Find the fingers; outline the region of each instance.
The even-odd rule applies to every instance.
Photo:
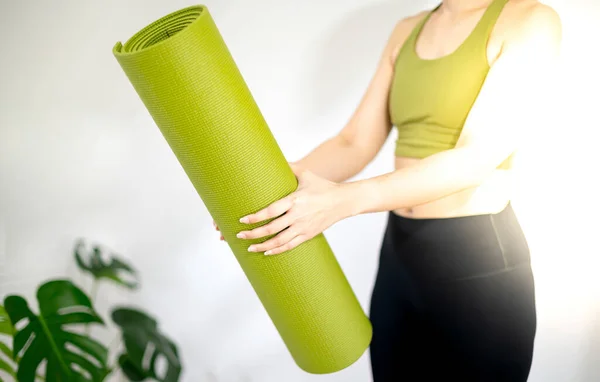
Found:
[[[220,231],[219,228],[214,220],[213,221],[213,225],[215,229],[215,230]],[[221,234],[220,236],[220,240],[223,241],[225,240],[223,235]]]
[[[254,229],[249,231],[243,231],[239,232],[236,236],[241,239],[254,239],[268,236],[276,234],[282,231],[290,226],[293,222],[293,217],[287,214],[285,214],[280,217],[263,226]]]
[[[281,232],[276,236],[262,243],[251,245],[248,249],[249,252],[265,252],[265,255],[270,254],[273,249],[278,248],[283,248],[299,236],[296,230],[292,227],[291,227]],[[266,251],[270,253],[266,253]]]
[[[282,253],[290,250],[297,247],[298,246],[307,240],[308,238],[303,235],[299,235],[294,238],[285,244],[265,252],[265,255],[274,255]]]
[[[296,195],[293,193],[288,196],[277,201],[273,203],[267,207],[255,213],[241,218],[240,223],[251,224],[259,222],[280,216],[286,212],[291,209],[294,204]]]

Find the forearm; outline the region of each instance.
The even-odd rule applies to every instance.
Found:
[[[341,186],[341,197],[346,205],[346,215],[351,216],[366,213],[388,211],[400,208],[408,208],[436,200],[464,189],[476,186],[481,183],[494,167],[491,163],[477,162],[477,153],[465,148],[459,148],[436,154],[422,160],[415,165],[372,178],[351,182]]]
[[[294,163],[328,180],[338,183],[343,182],[359,173],[365,166],[367,161],[362,151],[339,135],[337,135],[320,144],[307,155]]]

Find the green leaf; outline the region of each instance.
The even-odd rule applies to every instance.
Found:
[[[136,367],[131,361],[126,354],[121,354],[118,361],[121,368],[126,377],[131,381],[136,382],[143,381],[148,378],[143,372],[136,368]]]
[[[0,307],[0,334],[4,334],[8,335],[12,337],[14,333],[14,328],[12,324],[9,316],[5,309],[1,304]]]
[[[0,334],[9,336],[11,341],[13,340],[14,332],[14,328],[11,321],[9,316],[4,307],[0,304]],[[13,359],[13,355],[11,349],[4,343],[0,341],[0,351],[6,355],[9,359]]]
[[[14,333],[14,327],[13,327],[9,316],[4,307],[0,305],[0,334],[3,334],[9,336],[11,341],[12,341]],[[16,378],[16,375],[13,366],[0,357],[0,370],[3,370],[14,378]],[[9,346],[4,343],[0,341],[0,352],[4,353],[8,359],[13,359],[13,353]]]
[[[163,382],[178,382],[182,367],[181,362],[179,358],[177,348],[171,340],[159,332],[156,320],[142,311],[126,308],[119,308],[112,311],[112,320],[119,326],[121,330],[126,353],[120,357],[120,363],[125,375],[144,376]],[[161,355],[166,359],[168,369],[163,378],[159,376],[156,369],[157,359]],[[129,374],[132,370],[141,374]],[[136,382],[141,379],[131,379]],[[128,369],[123,368],[124,363]]]
[[[17,379],[21,382],[33,382],[37,368],[43,360],[47,359],[45,379],[48,382],[78,382],[87,381],[98,382],[103,380],[108,373],[107,362],[107,350],[103,345],[91,338],[68,330],[62,325],[71,324],[85,324],[92,323],[105,324],[94,309],[87,295],[68,280],[54,280],[41,285],[36,293],[41,315],[35,315],[30,309],[26,300],[20,296],[13,295],[5,298],[4,305],[12,322],[15,326],[23,320],[28,321],[22,329],[16,331],[13,344],[13,360],[18,354],[23,353],[18,366]],[[85,370],[92,379],[88,378],[78,370]]]
[[[12,351],[7,345],[2,342],[0,342],[0,351],[6,355],[9,359],[14,359]]]
[[[2,370],[9,374],[10,375],[15,379],[16,379],[16,374],[13,367],[7,362],[0,358],[0,370]],[[0,380],[1,382],[1,377]]]
[[[111,280],[130,289],[136,289],[139,285],[139,281],[135,269],[131,266],[117,257],[113,254],[109,262],[105,262],[102,257],[102,249],[98,246],[93,246],[91,251],[85,251],[85,245],[83,240],[79,240],[75,245],[74,254],[76,262],[79,268],[91,274],[95,279],[99,279],[103,278]]]

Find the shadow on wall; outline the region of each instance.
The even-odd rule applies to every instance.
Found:
[[[306,68],[307,72],[301,76],[306,80],[303,86],[309,87],[300,93],[309,96],[305,103],[315,115],[322,115],[339,106],[340,102],[349,94],[355,94],[358,88],[361,93],[361,97],[375,71],[376,67],[386,43],[395,25],[399,20],[425,9],[423,2],[396,1],[389,1],[380,4],[366,6],[345,14],[342,19],[329,30],[319,37],[319,41],[313,43],[313,52],[307,52],[307,57],[318,57],[313,61],[307,63]],[[353,96],[353,101],[358,105],[359,99]]]
[[[587,345],[584,350],[582,367],[580,369],[582,372],[581,378],[577,380],[583,382],[600,381],[600,301],[595,305],[595,309],[591,309],[591,320],[590,335],[587,340]]]

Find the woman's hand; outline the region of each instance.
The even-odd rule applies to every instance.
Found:
[[[265,255],[273,255],[287,251],[316,236],[335,223],[349,216],[349,200],[342,184],[329,181],[316,175],[308,170],[303,169],[294,163],[289,163],[298,180],[298,187],[296,191],[255,213],[241,218],[239,222],[250,224],[276,218],[267,224],[252,230],[238,232],[237,237],[241,239],[253,239],[278,234],[272,238],[262,243],[252,245],[247,249],[251,252],[265,252]]]
[[[220,235],[220,239],[221,241],[225,241],[225,239],[222,233],[221,233],[219,228],[215,220],[213,220],[213,225],[216,231],[218,231]],[[292,162],[289,162],[289,164],[293,169],[295,168],[299,168],[297,167],[299,166]]]

